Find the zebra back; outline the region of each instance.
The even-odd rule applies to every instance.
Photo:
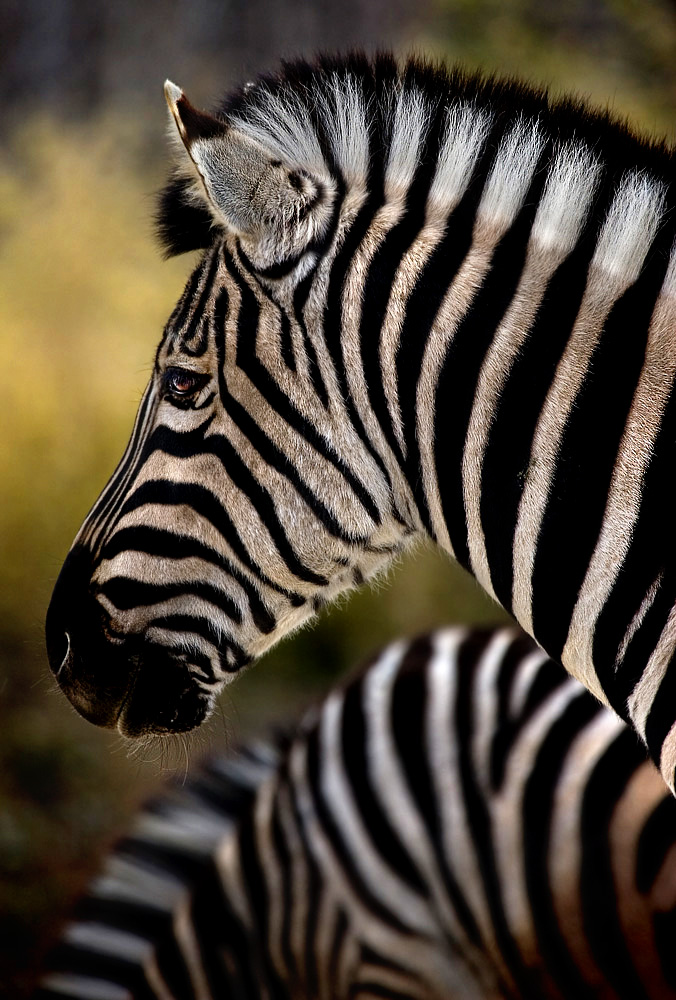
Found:
[[[184,788],[174,788],[149,806],[106,864],[55,954],[38,997],[109,1000],[228,997],[322,998],[411,997],[419,1000],[493,997],[676,998],[676,969],[670,944],[676,915],[676,805],[634,734],[529,640],[509,629],[473,633],[451,629],[390,646],[307,716],[287,746],[254,748],[208,762]]]

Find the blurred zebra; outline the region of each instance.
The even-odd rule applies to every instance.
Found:
[[[637,138],[608,116],[515,83],[445,71],[419,62],[355,57],[290,64],[231,95],[214,116],[195,109],[176,85],[165,85],[185,161],[162,195],[159,225],[168,254],[200,248],[202,257],[168,323],[127,452],[75,539],[54,592],[47,619],[48,652],[59,684],[84,717],[129,735],[185,731],[201,723],[227,679],[335,596],[383,569],[406,545],[427,534],[458,559],[548,653],[637,729],[673,789],[676,709],[676,566],[671,484],[676,458],[676,413],[672,393],[676,361],[676,273],[673,151]]]
[[[676,998],[676,804],[633,732],[541,652],[531,640],[511,629],[477,632],[448,629],[385,648],[366,669],[312,710],[289,742],[211,761],[193,781],[152,803],[114,853],[59,945],[37,1000],[94,1000],[235,998],[473,1000],[503,997],[638,1000]]]

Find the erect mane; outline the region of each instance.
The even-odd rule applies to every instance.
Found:
[[[320,56],[314,61],[297,60],[283,63],[278,73],[263,75],[226,96],[214,113],[254,137],[277,155],[311,171],[321,166],[344,175],[360,175],[378,188],[390,152],[397,109],[408,118],[413,131],[416,117],[425,117],[425,129],[438,137],[424,145],[425,154],[432,162],[438,154],[445,117],[449,108],[459,103],[491,114],[491,121],[504,129],[518,117],[536,122],[544,135],[557,142],[575,139],[584,142],[619,177],[626,169],[645,170],[671,184],[675,178],[674,151],[661,142],[639,135],[610,111],[596,109],[574,97],[552,98],[546,89],[534,87],[517,79],[473,73],[414,57],[399,64],[390,54],[380,54],[371,59],[359,52],[344,56]],[[191,197],[192,181],[177,172],[160,193],[156,220],[159,239],[167,257],[210,246],[214,238],[213,220],[207,208]]]

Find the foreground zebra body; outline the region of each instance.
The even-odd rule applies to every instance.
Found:
[[[523,636],[505,629],[483,634],[449,630],[383,650],[363,675],[331,695],[282,750],[259,748],[210,764],[198,779],[155,803],[119,847],[56,953],[44,996],[113,1000],[128,998],[361,998],[372,997],[474,1000],[500,997],[640,1000],[676,997],[673,933],[676,919],[676,805],[633,732]]]
[[[230,675],[313,614],[320,605],[378,571],[412,540],[427,534],[458,559],[550,654],[637,729],[672,789],[676,759],[675,550],[670,484],[675,461],[676,275],[673,153],[638,140],[608,118],[511,83],[487,82],[422,66],[356,59],[286,67],[278,78],[260,80],[231,97],[216,118],[196,111],[171,83],[166,96],[189,157],[163,195],[159,225],[170,253],[203,247],[205,253],[165,331],[128,451],[76,539],[54,593],[46,627],[50,660],[63,688],[82,715],[129,735],[186,730],[200,723]]]

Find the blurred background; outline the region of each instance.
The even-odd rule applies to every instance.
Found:
[[[402,53],[414,49],[576,91],[614,109],[648,131],[674,137],[676,94],[676,0],[574,0],[558,3],[510,0],[118,0],[113,4],[84,0],[0,0],[0,88],[4,97],[0,128],[0,327],[2,422],[0,458],[0,995],[11,998],[27,997],[39,961],[76,895],[142,798],[210,746],[222,746],[298,713],[346,669],[389,638],[442,623],[500,620],[500,613],[465,575],[431,550],[411,558],[376,589],[353,597],[270,654],[226,693],[219,713],[189,746],[131,754],[122,740],[77,718],[50,678],[43,646],[42,625],[50,591],[76,529],[122,454],[161,330],[194,262],[190,257],[163,263],[152,238],[153,193],[163,180],[167,157],[162,81],[168,76],[185,88],[194,103],[210,106],[224,90],[289,56],[324,49],[391,47]]]

